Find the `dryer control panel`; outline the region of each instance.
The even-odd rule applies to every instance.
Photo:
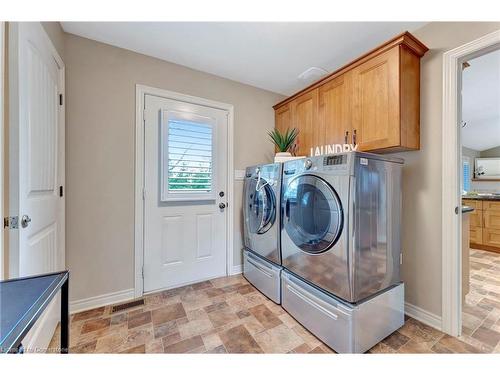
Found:
[[[323,166],[329,166],[346,164],[347,162],[347,155],[330,155],[332,156],[328,156],[324,157],[323,162]]]

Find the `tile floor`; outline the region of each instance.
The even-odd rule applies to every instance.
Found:
[[[477,347],[486,352],[495,352],[500,353],[500,254],[481,250],[471,249],[470,256],[470,291],[466,296],[462,314],[462,340]]]
[[[305,329],[280,307],[261,294],[241,276],[237,275],[204,282],[151,295],[145,297],[145,305],[116,313],[111,313],[111,305],[71,315],[70,327],[70,352],[75,353],[334,353],[330,349]],[[467,353],[500,352],[500,255],[473,250],[471,256],[471,271],[472,289],[464,309],[464,336],[454,338],[411,318],[407,318],[403,327],[371,349],[369,353]],[[58,346],[59,332],[57,330],[51,343],[52,349]]]

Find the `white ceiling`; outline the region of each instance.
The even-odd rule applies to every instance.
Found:
[[[312,82],[298,79],[299,75],[310,67],[319,67],[331,72],[403,31],[413,31],[426,24],[422,22],[363,22],[281,23],[179,22],[62,22],[63,29],[67,32],[147,55],[285,95],[291,95]]]
[[[481,151],[495,147],[500,146],[500,50],[498,50],[482,56],[468,61],[470,66],[463,71],[462,106],[462,118],[467,123],[462,129],[462,141],[463,145],[474,150]]]

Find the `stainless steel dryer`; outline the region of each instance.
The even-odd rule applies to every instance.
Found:
[[[379,155],[357,152],[351,152],[292,161],[284,163],[283,184],[281,246],[284,267],[300,278],[349,303],[356,303],[400,282],[400,232],[401,208],[401,182],[402,160]]]
[[[260,165],[247,168],[245,173],[243,212],[244,216],[244,244],[246,249],[244,253],[244,275],[257,289],[279,304],[281,299],[280,286],[281,260],[280,243],[280,204],[282,173],[282,164],[277,162],[272,164]]]

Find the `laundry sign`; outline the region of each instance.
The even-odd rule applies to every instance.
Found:
[[[310,152],[310,156],[319,156],[327,154],[343,153],[346,152],[356,151],[358,147],[358,145],[348,144],[330,144],[326,145],[313,147],[311,147]]]

